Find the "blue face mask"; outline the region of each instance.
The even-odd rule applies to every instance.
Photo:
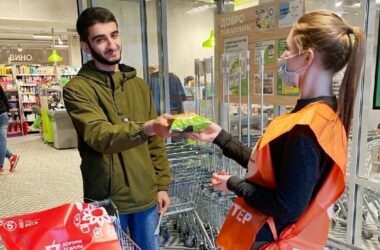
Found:
[[[301,68],[295,71],[291,72],[290,73],[287,69],[287,62],[286,60],[296,56],[302,53],[303,52],[299,53],[294,55],[292,55],[286,58],[279,58],[278,61],[278,74],[281,79],[287,86],[298,87],[299,85],[299,72],[308,67],[306,66]]]

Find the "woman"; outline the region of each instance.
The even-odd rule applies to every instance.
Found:
[[[4,160],[6,156],[9,159],[10,163],[10,167],[9,172],[13,172],[17,164],[19,157],[18,155],[15,155],[10,152],[7,147],[7,142],[8,120],[8,99],[1,85],[0,86],[0,174],[4,174],[5,172],[3,168]]]
[[[301,249],[323,249],[327,240],[330,218],[328,210],[344,191],[345,183],[345,169],[347,154],[347,136],[349,132],[357,88],[363,63],[365,40],[362,30],[358,27],[352,27],[335,13],[326,11],[316,11],[305,14],[296,22],[287,38],[286,48],[279,60],[279,75],[286,84],[300,86],[300,97],[291,113],[276,118],[271,123],[253,150],[234,139],[218,125],[213,123],[209,128],[197,134],[191,132],[190,137],[217,144],[226,156],[232,158],[248,170],[244,180],[224,172],[214,173],[212,183],[215,188],[225,192],[232,191],[239,197],[235,200],[217,239],[217,244],[224,249],[286,249],[294,248]],[[346,70],[341,85],[338,100],[332,90],[332,76],[346,66]]]

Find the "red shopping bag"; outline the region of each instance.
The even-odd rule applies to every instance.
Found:
[[[103,207],[96,207],[90,204],[74,203],[76,204],[66,204],[47,210],[30,214],[23,215],[0,219],[0,235],[7,249],[16,250],[65,250],[84,249],[97,250],[112,249],[121,250],[117,235],[109,216]]]

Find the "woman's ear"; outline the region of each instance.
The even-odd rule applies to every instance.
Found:
[[[314,51],[311,49],[309,49],[305,51],[305,54],[306,58],[305,58],[307,66],[309,66],[312,62],[314,58],[315,54],[314,56]]]

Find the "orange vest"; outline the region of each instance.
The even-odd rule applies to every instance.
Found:
[[[337,115],[327,104],[318,102],[309,105],[297,112],[283,115],[273,120],[256,145],[250,158],[246,179],[269,188],[277,188],[271,160],[269,143],[283,134],[289,131],[296,125],[308,125],[314,133],[320,145],[334,162],[332,169],[318,192],[298,221],[284,229],[280,235],[277,234],[273,218],[246,204],[241,196],[235,199],[218,237],[216,241],[218,246],[227,250],[249,250],[255,241],[256,235],[264,224],[268,222],[275,241],[264,245],[260,249],[270,250],[279,249],[323,249],[327,240],[330,223],[330,218],[328,210],[344,191],[345,185],[345,170],[347,155],[347,139],[344,127]]]

